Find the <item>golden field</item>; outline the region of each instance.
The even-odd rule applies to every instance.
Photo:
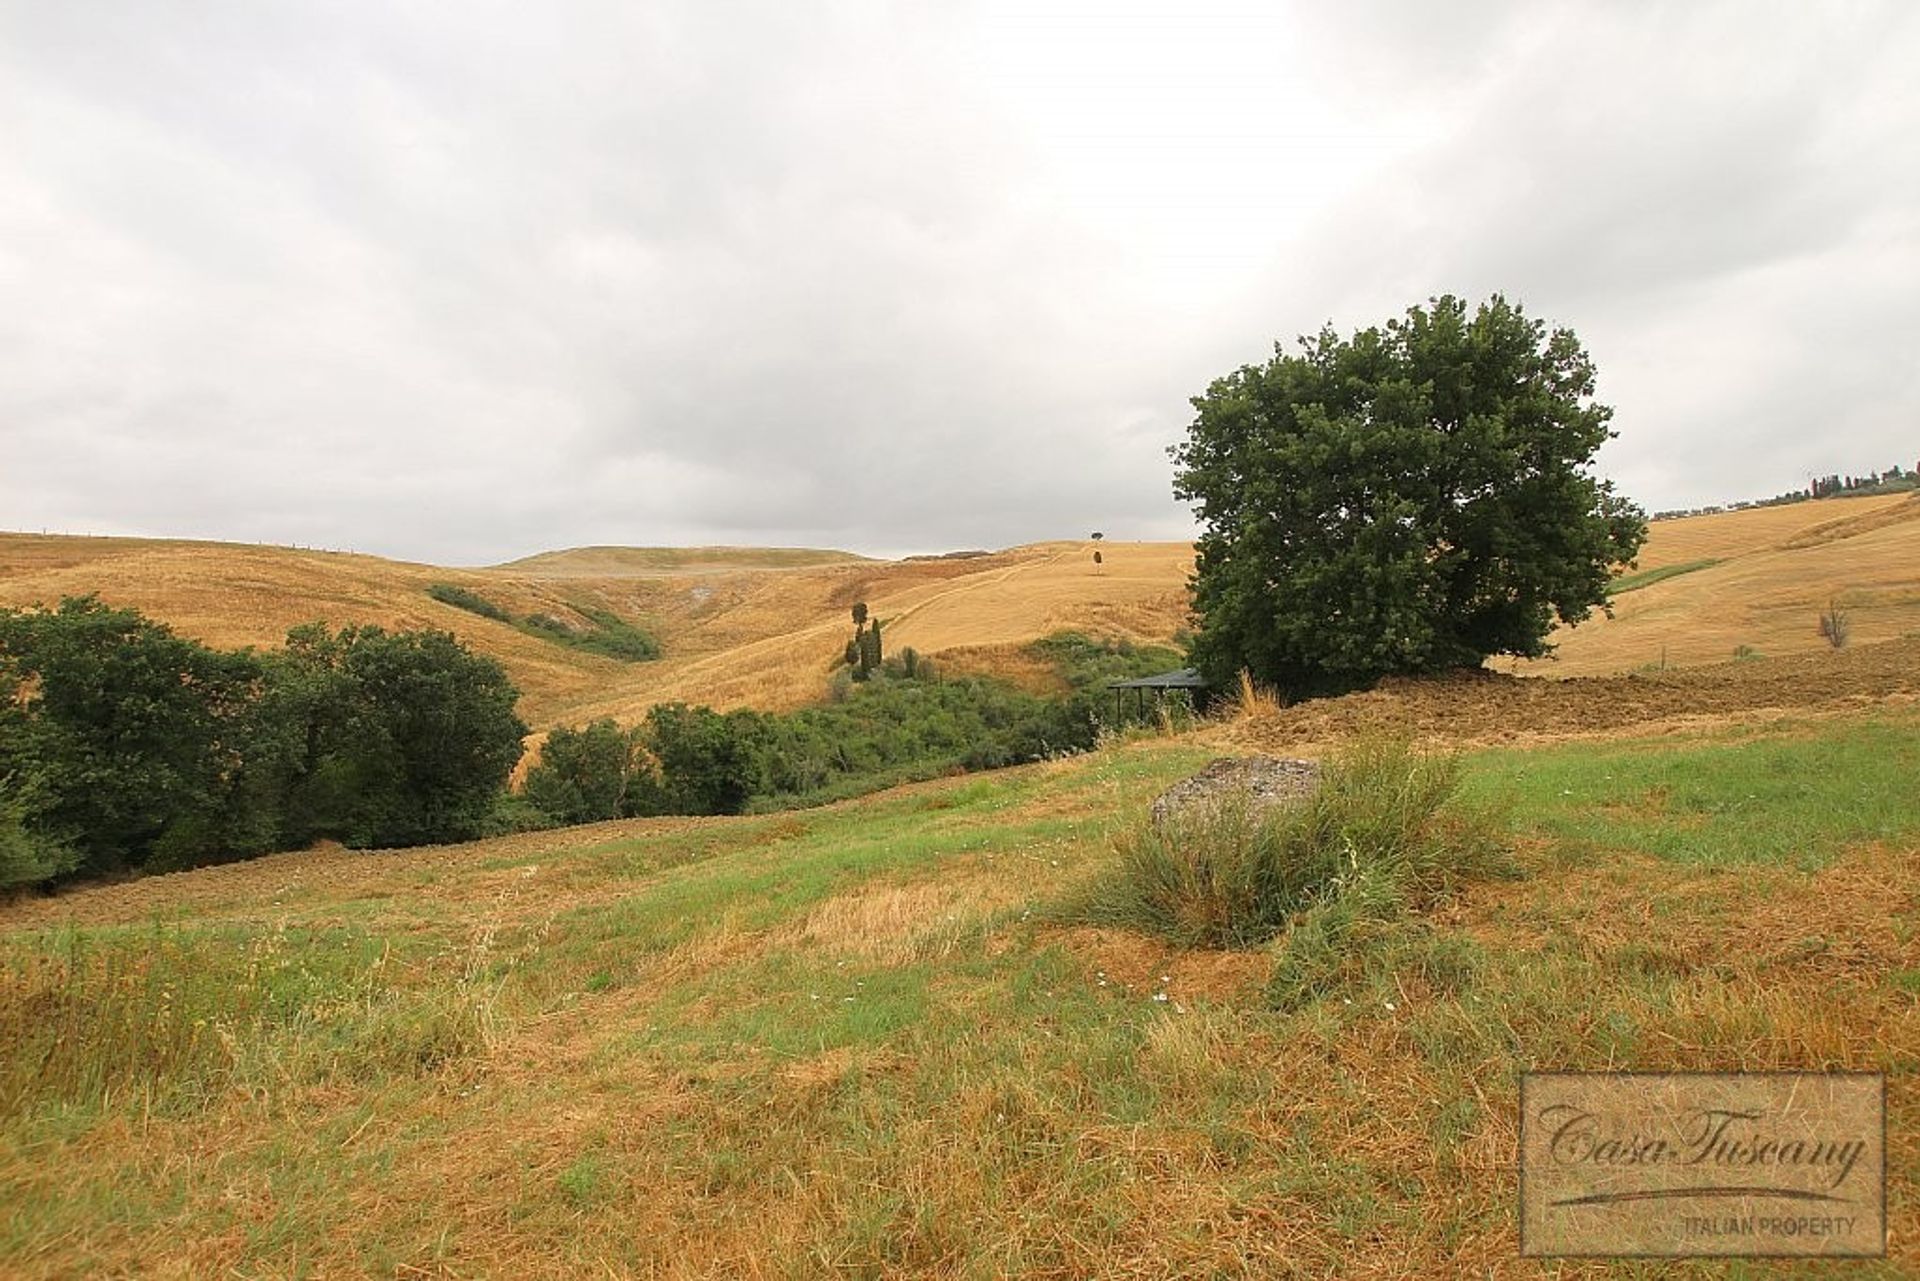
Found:
[[[522,713],[537,729],[608,715],[631,721],[662,700],[779,710],[820,700],[859,599],[883,622],[889,653],[910,646],[956,670],[996,673],[1034,686],[1048,679],[1016,651],[1025,642],[1069,628],[1164,643],[1185,626],[1191,547],[1176,543],[1101,542],[1104,565],[1092,565],[1092,542],[1048,542],[963,558],[885,561],[814,549],[591,548],[545,553],[488,569],[444,568],[361,555],[209,542],[0,534],[0,605],[23,605],[87,592],[146,613],[212,645],[274,647],[291,626],[310,621],[446,628],[502,663],[523,693]],[[1718,561],[1617,595],[1613,614],[1557,634],[1558,653],[1546,661],[1495,665],[1530,675],[1575,676],[1725,662],[1740,645],[1769,656],[1824,649],[1816,617],[1832,601],[1848,612],[1857,645],[1920,631],[1920,496],[1839,499],[1657,522],[1638,563],[1640,572]],[[660,638],[663,659],[629,665],[569,649],[432,600],[425,589],[437,581],[468,587],[516,614],[566,613],[573,604],[610,609]]]
[[[787,549],[586,549],[549,553],[489,569],[452,569],[359,555],[221,543],[0,534],[0,605],[24,605],[92,592],[113,605],[133,607],[205,642],[224,647],[279,645],[290,627],[306,622],[444,628],[501,662],[523,694],[521,712],[537,729],[607,715],[634,720],[655,702],[675,700],[776,710],[817,702],[826,691],[831,665],[851,631],[850,606],[863,599],[884,625],[889,653],[911,646],[931,656],[962,648],[955,665],[981,671],[1020,660],[1004,650],[1059,630],[1079,630],[1165,641],[1183,624],[1191,550],[1182,544],[1102,543],[1104,565],[1091,564],[1092,544],[1046,543],[963,559],[868,560],[843,553]],[[469,588],[520,617],[537,611],[564,615],[574,603],[608,609],[643,626],[663,643],[663,659],[632,665],[569,649],[431,599],[425,589],[438,581]]]
[[[1600,616],[1554,637],[1559,650],[1546,661],[1510,666],[1510,670],[1554,676],[1596,675],[1661,666],[1691,666],[1729,660],[1741,645],[1766,656],[1805,653],[1828,648],[1818,629],[1818,615],[1832,603],[1849,615],[1853,644],[1868,644],[1920,632],[1920,494],[1825,500],[1654,523],[1638,564],[1643,571],[1713,559],[1721,562],[1617,595],[1612,619]]]

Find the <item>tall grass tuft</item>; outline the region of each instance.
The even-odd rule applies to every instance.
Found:
[[[285,1087],[326,1081],[422,1076],[491,1048],[500,980],[493,976],[492,933],[484,931],[464,948],[400,967],[383,943],[364,935],[289,938],[284,928],[235,934],[156,926],[150,931],[69,929],[11,940],[0,954],[0,1117],[46,1106],[106,1106],[133,1093],[165,1107],[190,1109],[229,1089],[266,1099]]]
[[[1232,792],[1169,816],[1159,828],[1146,822],[1119,837],[1117,870],[1074,913],[1093,922],[1151,929],[1190,947],[1254,947],[1288,932],[1288,946],[1308,950],[1337,948],[1357,921],[1385,919],[1426,906],[1470,880],[1509,873],[1512,865],[1503,820],[1493,811],[1466,805],[1455,797],[1462,768],[1454,756],[1421,753],[1402,741],[1368,740],[1355,744],[1325,767],[1319,788],[1307,798],[1262,809],[1247,792]]]
[[[1239,672],[1237,687],[1228,704],[1230,719],[1258,719],[1275,715],[1284,708],[1285,702],[1272,688],[1258,684],[1246,668]]]

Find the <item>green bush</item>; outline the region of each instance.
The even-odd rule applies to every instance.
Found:
[[[454,584],[441,582],[430,584],[427,588],[427,594],[436,600],[479,616],[502,622],[512,622],[511,616],[506,610],[467,588]]]
[[[249,770],[261,780],[280,815],[279,844],[296,847],[325,836],[355,847],[408,845],[469,839],[484,831],[492,819],[496,796],[519,757],[527,728],[513,711],[518,694],[497,662],[471,652],[447,631],[388,633],[376,626],[346,627],[336,634],[317,624],[292,630],[285,652],[269,657],[258,744]]]
[[[131,611],[111,609],[92,598],[70,598],[56,609],[0,610],[0,882],[43,883],[63,875],[131,869],[173,870],[304,845],[323,835],[354,845],[397,845],[463,839],[484,831],[526,730],[513,711],[517,693],[496,662],[471,654],[448,632],[387,633],[375,626],[332,632],[322,625],[295,628],[283,653],[217,653]]]
[[[1238,947],[1260,945],[1288,931],[1287,948],[1305,955],[1337,948],[1358,921],[1385,919],[1426,906],[1466,881],[1505,872],[1510,866],[1502,825],[1491,813],[1468,808],[1454,798],[1461,770],[1456,757],[1417,753],[1405,743],[1368,741],[1356,744],[1326,766],[1320,785],[1308,798],[1262,810],[1243,792],[1188,806],[1157,826],[1146,822],[1120,836],[1116,871],[1074,913],[1095,921],[1151,929],[1187,946]]]
[[[430,583],[426,592],[436,600],[492,620],[504,622],[529,635],[555,643],[628,662],[646,661],[659,657],[661,647],[654,637],[608,610],[586,605],[572,606],[590,625],[577,627],[550,613],[538,612],[519,618],[470,589],[452,583]]]
[[[538,763],[527,775],[523,793],[525,800],[558,823],[577,824],[620,817],[630,812],[627,807],[631,785],[642,767],[639,734],[619,728],[611,719],[600,719],[579,730],[560,726],[549,733]]]
[[[73,871],[80,865],[82,855],[70,845],[44,834],[29,830],[24,821],[24,805],[12,801],[6,810],[0,810],[0,890],[23,885],[41,884]]]
[[[550,614],[536,613],[515,624],[524,632],[555,643],[627,662],[649,661],[660,656],[660,646],[652,636],[609,611],[587,606],[575,606],[576,611],[589,621],[590,626],[577,628]]]
[[[587,651],[630,662],[647,661],[660,657],[660,646],[656,639],[644,631],[609,611],[582,606],[578,610],[593,623],[593,628],[576,634],[568,643]]]

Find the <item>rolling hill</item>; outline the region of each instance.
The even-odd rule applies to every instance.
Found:
[[[1920,494],[1828,500],[1656,522],[1639,562],[1639,570],[1681,569],[1686,571],[1615,595],[1613,618],[1599,616],[1553,637],[1559,650],[1546,661],[1495,665],[1521,673],[1554,676],[1596,675],[1661,666],[1690,666],[1730,660],[1739,646],[1769,656],[1825,650],[1817,616],[1833,602],[1850,616],[1855,645],[1883,641],[1920,631]]]
[[[538,728],[606,715],[635,719],[654,703],[673,699],[775,710],[817,702],[825,693],[830,664],[850,629],[849,608],[864,599],[885,627],[890,652],[910,645],[929,655],[960,649],[954,665],[984,668],[1016,661],[1006,650],[1052,632],[1074,628],[1147,640],[1168,640],[1184,622],[1184,580],[1192,554],[1185,545],[1106,543],[1098,570],[1083,543],[1044,544],[958,559],[869,560],[846,553],[788,549],[682,549],[590,548],[548,553],[488,569],[452,569],[351,554],[212,542],[0,534],[0,605],[26,605],[92,592],[113,605],[133,607],[205,642],[224,647],[275,647],[290,627],[306,622],[445,628],[503,664],[523,693],[522,714]],[[576,618],[580,608],[609,610],[655,634],[665,651],[659,662],[629,664],[574,650],[434,599],[427,588],[443,582],[471,591],[519,618],[536,612]]]
[[[522,713],[537,729],[606,715],[632,720],[666,699],[780,711],[822,698],[855,601],[865,600],[883,624],[890,653],[911,646],[954,670],[988,671],[1032,681],[1018,646],[1068,628],[1165,643],[1184,626],[1192,551],[1187,544],[1104,542],[1102,566],[1091,564],[1091,543],[1054,541],[964,557],[889,561],[814,549],[592,547],[545,553],[486,569],[452,569],[344,553],[208,542],[0,534],[0,605],[20,605],[89,592],[144,612],[213,645],[274,647],[290,626],[310,621],[444,627],[503,664],[523,693]],[[1561,632],[1551,660],[1495,666],[1531,675],[1575,676],[1726,661],[1740,645],[1771,656],[1820,651],[1816,615],[1833,600],[1850,614],[1856,644],[1890,639],[1920,630],[1920,495],[1839,499],[1657,522],[1634,574],[1621,579],[1613,614]],[[660,661],[632,665],[574,650],[437,601],[426,593],[435,582],[462,586],[513,613],[578,617],[580,608],[609,610],[655,634],[665,650]]]

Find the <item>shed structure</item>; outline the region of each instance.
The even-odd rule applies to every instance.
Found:
[[[1147,709],[1148,694],[1151,690],[1156,708],[1170,690],[1192,691],[1196,707],[1205,702],[1206,681],[1192,668],[1182,668],[1167,672],[1130,680],[1109,682],[1107,688],[1114,691],[1116,699],[1116,713],[1123,717],[1127,690],[1136,691],[1137,709],[1144,715]]]

